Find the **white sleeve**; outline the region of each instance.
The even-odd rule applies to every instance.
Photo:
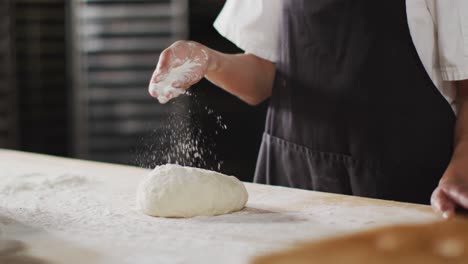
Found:
[[[428,0],[433,3],[428,5],[431,10],[438,36],[439,55],[439,64],[442,77],[445,81],[452,81],[468,79],[468,0]]]
[[[278,47],[279,29],[280,18],[282,5],[281,0],[227,0],[221,12],[215,22],[214,26],[220,34],[232,42],[247,53],[253,54],[264,59],[276,62],[278,57],[277,52]]]

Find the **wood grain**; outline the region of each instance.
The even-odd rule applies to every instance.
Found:
[[[426,224],[399,225],[377,229],[322,241],[316,241],[302,244],[293,249],[260,257],[254,260],[252,264],[313,264],[318,263],[322,264],[341,263],[355,264],[368,263],[381,264],[400,263],[423,264],[468,263],[468,219],[457,218],[449,221],[442,221]]]

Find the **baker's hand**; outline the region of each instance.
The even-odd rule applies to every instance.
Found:
[[[153,74],[148,88],[150,95],[158,99],[160,103],[165,103],[171,99],[185,92],[185,90],[202,79],[207,72],[214,67],[210,59],[210,49],[198,43],[191,41],[177,41],[161,53],[156,69]]]
[[[433,209],[445,218],[449,218],[455,215],[455,211],[457,208],[462,209],[468,209],[468,162],[457,162],[462,164],[456,164],[456,162],[452,162],[442,178],[438,186],[433,193],[431,198],[431,202]]]

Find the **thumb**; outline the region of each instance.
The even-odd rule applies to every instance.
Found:
[[[163,80],[167,74],[169,70],[171,64],[171,60],[172,56],[171,57],[171,52],[168,48],[162,52],[161,53],[155,71],[154,71],[151,79],[151,83],[157,83]]]
[[[468,188],[466,184],[460,183],[456,183],[458,184],[448,184],[444,185],[441,187],[444,192],[458,207],[467,209],[468,207]]]
[[[169,61],[170,61],[168,53],[163,51],[163,53],[161,53],[160,58],[156,67],[151,77],[150,82],[148,87],[148,91],[151,96],[156,98],[159,96],[156,90],[156,84],[162,81],[166,77],[168,73]]]
[[[455,213],[456,203],[446,194],[445,193],[442,188],[438,187],[433,193],[431,197],[431,204],[434,210],[444,217],[444,218],[448,218],[452,217]]]

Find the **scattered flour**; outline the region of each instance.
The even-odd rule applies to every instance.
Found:
[[[173,83],[177,81],[188,81],[193,78],[193,68],[202,65],[196,61],[186,60],[183,64],[177,67],[172,68],[167,75],[161,82],[157,83],[151,83],[149,89],[150,93],[152,94],[156,93],[158,101],[162,104],[166,103],[173,98],[177,97],[181,94],[185,93],[185,90],[173,87]]]
[[[35,191],[48,189],[67,188],[72,188],[84,185],[89,181],[83,175],[77,175],[68,173],[54,174],[50,175],[46,175],[39,173],[30,173],[28,174],[18,175],[9,179],[0,185],[0,192],[3,193],[11,194],[24,191]]]
[[[250,257],[266,251],[278,249],[301,240],[315,239],[336,234],[339,230],[344,231],[356,230],[381,223],[392,223],[428,220],[435,218],[432,212],[393,207],[366,205],[352,207],[322,199],[320,194],[311,195],[308,191],[294,190],[280,187],[245,184],[251,197],[246,209],[232,214],[213,217],[199,217],[184,219],[172,219],[151,217],[141,213],[135,206],[134,196],[140,182],[148,171],[134,168],[115,166],[77,165],[63,160],[42,162],[25,166],[23,160],[18,159],[18,163],[4,164],[0,173],[0,190],[9,185],[12,190],[16,190],[25,183],[27,190],[10,193],[0,192],[0,221],[1,235],[17,237],[20,232],[29,235],[53,236],[76,245],[98,252],[103,258],[103,262],[82,262],[105,264],[135,263],[146,264],[154,263],[165,264],[181,263],[202,264],[218,263],[229,264],[249,263]],[[25,171],[17,172],[21,166],[25,167]],[[74,173],[66,173],[67,168]],[[12,181],[14,177],[18,177],[18,181]],[[199,198],[194,194],[193,199]]]
[[[178,101],[170,104],[172,108],[164,122],[160,123],[158,127],[141,140],[139,150],[135,156],[135,163],[142,167],[151,168],[169,163],[192,167],[202,168],[210,170],[221,171],[223,163],[222,157],[218,154],[216,142],[218,138],[222,136],[227,127],[222,117],[212,109],[203,105],[198,98],[195,92],[190,98],[190,106]]]

